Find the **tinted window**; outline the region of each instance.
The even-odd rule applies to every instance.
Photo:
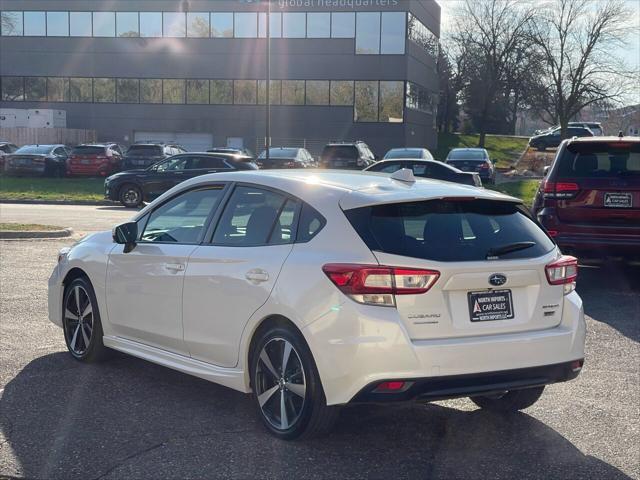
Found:
[[[331,33],[331,13],[307,13],[307,38],[329,38]]]
[[[303,204],[300,215],[300,218],[298,226],[296,242],[306,242],[312,239],[322,228],[325,225],[326,221],[323,216],[307,204]]]
[[[100,146],[78,146],[73,148],[71,154],[76,155],[103,155],[105,152],[105,148]]]
[[[185,104],[185,80],[180,80],[177,79],[173,80],[162,80],[163,86],[162,94],[163,96],[163,103],[168,104]]]
[[[93,37],[115,37],[115,16],[114,12],[93,12]]]
[[[91,12],[69,12],[70,30],[70,36],[77,37],[92,37],[92,16]]]
[[[162,13],[160,12],[140,12],[140,37],[162,37],[162,30],[163,26]]]
[[[356,54],[380,54],[380,12],[358,12],[356,19]]]
[[[217,13],[213,12],[215,13],[211,13],[211,37],[230,38],[234,36],[234,17],[233,13]]]
[[[404,54],[405,49],[406,27],[406,12],[382,12],[381,37],[381,41],[380,54]]]
[[[356,122],[378,122],[378,81],[355,81],[355,95],[354,118]]]
[[[7,101],[20,101],[24,100],[24,81],[23,77],[1,77],[2,95],[2,100]]]
[[[270,158],[295,158],[299,149],[293,148],[271,148],[269,152],[270,154]],[[266,151],[264,151],[260,154],[259,158],[266,158]]]
[[[210,24],[209,13],[204,12],[200,13],[193,12],[189,12],[187,15],[187,37],[196,38],[208,38],[210,35]]]
[[[447,160],[485,160],[486,156],[485,152],[481,150],[452,150],[447,157]]]
[[[163,147],[154,145],[133,145],[128,148],[127,155],[134,156],[163,156]]]
[[[319,80],[307,80],[306,85],[306,105],[329,105],[329,81]]]
[[[210,80],[210,104],[233,104],[233,80]]]
[[[386,153],[384,157],[385,159],[402,158],[409,158],[411,159],[422,158],[422,149],[393,149]]]
[[[282,92],[281,101],[283,105],[304,105],[305,101],[305,80],[282,80]]]
[[[117,101],[120,103],[139,103],[139,81],[136,79],[117,79]]]
[[[354,38],[355,34],[355,13],[349,12],[334,12],[330,14],[332,18],[331,35],[334,38]]]
[[[93,97],[92,78],[71,78],[69,82],[70,84],[70,102],[84,102],[88,103],[93,101]]]
[[[403,121],[404,96],[404,82],[400,81],[379,81],[379,121],[383,122],[400,123]]]
[[[224,159],[219,158],[215,157],[197,157],[193,159],[189,168],[194,169],[229,169],[230,167],[225,163]]]
[[[279,13],[271,13],[270,18],[270,38],[280,38],[282,35],[282,15]],[[264,38],[266,37],[266,13],[259,13],[259,37]]]
[[[233,246],[255,246],[268,244],[269,240],[274,232],[281,232],[284,227],[278,220],[286,220],[281,217],[287,200],[284,196],[270,191],[249,187],[236,188],[227,205],[216,229],[213,240],[213,244]]]
[[[18,154],[47,154],[52,151],[53,147],[46,145],[41,145],[39,146],[24,146],[20,148],[15,152]]]
[[[613,178],[635,176],[640,176],[640,143],[631,143],[625,144],[621,142],[608,143],[602,142],[581,144],[575,143],[568,146],[564,151],[559,161],[557,172],[558,178]]]
[[[256,80],[234,80],[234,104],[257,104],[257,84]]]
[[[116,84],[115,79],[103,78],[94,78],[94,101],[101,103],[111,103],[115,102],[116,98]]]
[[[186,80],[187,92],[187,104],[209,104],[209,80]]]
[[[2,30],[1,32],[2,36],[23,36],[23,12],[19,11],[2,11],[0,14],[0,27]]]
[[[177,12],[163,12],[163,37],[186,37],[186,17],[185,13]]]
[[[47,101],[46,90],[46,77],[25,77],[25,99],[28,101]]]
[[[53,102],[60,102],[69,101],[69,78],[48,77],[47,80],[47,93],[48,101]]]
[[[257,37],[257,13],[234,13],[234,36],[237,38],[253,38]]]
[[[547,254],[555,245],[540,228],[525,214],[520,206],[512,203],[486,200],[458,201],[431,200],[396,204],[387,204],[355,209],[345,212],[351,224],[371,249],[397,255],[446,262],[475,261],[485,261],[492,249],[520,242],[534,242],[529,248],[514,251],[500,255],[502,259],[532,258]]]
[[[48,11],[47,14],[47,36],[60,36],[64,37],[69,36],[69,12],[62,12]]]
[[[182,194],[159,207],[151,214],[141,237],[141,241],[146,242],[181,243],[198,243],[208,217],[221,198],[222,187],[188,191]]]
[[[359,156],[359,152],[355,146],[348,146],[328,146],[323,149],[322,156],[323,159],[339,158],[350,159],[357,159]]]
[[[305,13],[295,12],[297,13],[282,13],[283,18],[282,33],[283,38],[305,38],[306,34]]]
[[[116,32],[118,37],[139,37],[139,16],[138,12],[116,12],[116,24],[117,30]]]
[[[403,163],[397,162],[391,162],[389,163],[381,163],[383,164],[372,166],[374,167],[369,170],[373,171],[385,173],[392,173],[405,167]]]
[[[354,81],[331,81],[330,86],[330,101],[331,105],[349,106],[353,105],[354,97]]]
[[[175,157],[159,163],[155,165],[154,170],[158,172],[166,172],[179,171],[184,170],[188,168],[192,161],[192,157],[186,156],[181,157]]]
[[[46,36],[46,17],[45,12],[27,11],[24,14],[24,36]]]
[[[162,80],[158,79],[140,79],[140,103],[150,103],[155,104],[162,103],[162,97],[163,93],[162,88]]]

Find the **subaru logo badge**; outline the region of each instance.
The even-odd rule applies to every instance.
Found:
[[[496,274],[492,274],[489,278],[489,283],[492,285],[497,286],[501,286],[505,284],[507,280],[506,276],[502,274],[494,273]]]

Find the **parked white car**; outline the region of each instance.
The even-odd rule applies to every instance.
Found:
[[[413,177],[409,170],[386,174],[352,172],[291,170],[287,171],[219,173],[190,179],[168,191],[114,231],[93,234],[61,252],[49,282],[49,317],[62,328],[69,351],[78,361],[97,361],[112,348],[247,393],[251,392],[266,428],[283,440],[327,432],[342,405],[353,402],[421,401],[468,396],[480,407],[506,412],[529,407],[540,397],[545,385],[575,378],[583,365],[585,332],[582,303],[574,289],[577,272],[576,258],[565,257],[518,200],[489,190]]]

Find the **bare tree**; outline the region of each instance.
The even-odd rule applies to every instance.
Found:
[[[530,30],[535,11],[529,2],[520,0],[466,0],[457,13],[457,22],[452,39],[458,51],[466,110],[474,117],[480,136],[478,146],[484,146],[492,108],[503,90],[509,69],[514,63],[514,58],[530,38]]]
[[[633,74],[616,55],[616,50],[623,45],[630,30],[628,20],[631,16],[622,0],[603,0],[596,2],[588,2],[584,0],[549,0],[543,5],[536,21],[536,28],[532,39],[543,56],[543,60],[540,78],[543,84],[536,106],[548,123],[560,123],[562,139],[566,137],[568,122],[584,108],[598,102],[614,103],[622,99],[632,87]]]

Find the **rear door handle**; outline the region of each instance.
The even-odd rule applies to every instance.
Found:
[[[269,273],[261,269],[252,269],[245,274],[245,278],[249,281],[256,284],[268,281],[269,279]]]
[[[171,271],[178,272],[184,271],[185,267],[184,264],[176,263],[168,263],[164,265],[166,269]]]

